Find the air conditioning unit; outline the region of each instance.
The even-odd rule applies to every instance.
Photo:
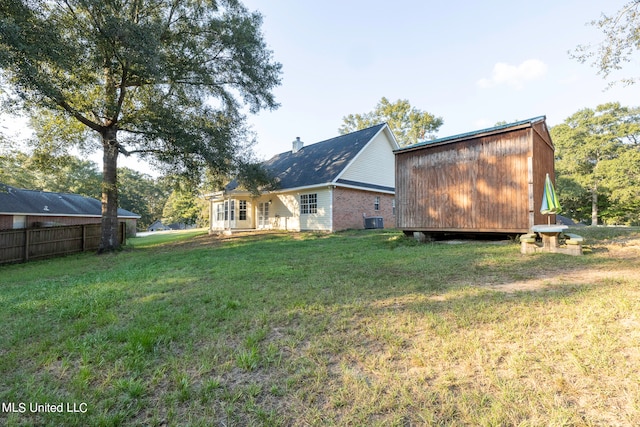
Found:
[[[364,220],[364,228],[367,229],[380,229],[384,228],[383,219],[382,217],[365,217]]]

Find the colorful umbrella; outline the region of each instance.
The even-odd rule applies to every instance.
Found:
[[[551,181],[548,172],[546,175],[543,195],[541,209],[540,207],[540,212],[545,215],[557,214],[557,213],[561,212],[561,207],[558,200],[554,187]]]

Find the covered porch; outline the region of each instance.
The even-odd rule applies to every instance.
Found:
[[[210,205],[210,233],[214,233],[224,231],[232,231],[267,230],[273,228],[270,219],[270,208],[272,203],[267,194],[259,197],[253,197],[249,192],[238,192],[228,193],[220,192],[214,194],[209,197]]]

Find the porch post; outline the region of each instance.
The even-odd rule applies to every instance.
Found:
[[[227,216],[226,214],[227,220],[227,232],[228,234],[232,234],[232,211],[235,215],[235,210],[236,209],[232,210],[232,204],[233,200],[231,196],[231,195],[228,196],[227,209]]]
[[[213,208],[213,203],[210,197],[209,199],[207,199],[209,206],[209,215],[210,217],[208,230],[208,234],[212,234],[213,228],[213,224],[214,218],[213,213],[214,215]]]

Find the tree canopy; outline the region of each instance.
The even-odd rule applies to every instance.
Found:
[[[246,106],[250,112],[278,107],[271,90],[280,83],[281,65],[273,60],[260,31],[262,20],[260,13],[250,12],[237,0],[175,0],[170,2],[153,0],[5,0],[0,6],[0,79],[14,94],[5,98],[5,105],[26,110],[32,116],[44,121],[47,137],[37,141],[45,150],[54,148],[64,152],[73,145],[89,151],[101,149],[103,153],[102,193],[103,213],[101,251],[114,250],[117,246],[117,155],[140,155],[170,173],[198,177],[206,167],[227,174],[248,162],[243,157],[252,139],[245,126],[243,110]]]
[[[585,108],[568,117],[565,122],[552,128],[551,133],[555,147],[558,192],[564,208],[575,219],[589,221],[596,226],[600,220],[606,223],[629,224],[640,224],[640,108],[623,107],[618,102],[598,105],[595,109]]]
[[[631,62],[634,56],[638,54],[640,47],[640,0],[634,0],[625,4],[622,8],[611,15],[603,14],[599,20],[594,20],[589,23],[603,32],[604,38],[597,46],[587,45],[579,45],[571,55],[582,63],[588,62],[596,68],[603,78],[607,78],[614,72],[622,69],[624,63]],[[626,84],[632,84],[638,81],[640,76],[632,75],[619,79]]]
[[[10,151],[0,155],[0,183],[20,188],[35,190],[77,194],[86,197],[99,198],[102,176],[97,164],[92,161],[80,159],[74,156],[58,156],[53,159],[48,158],[43,159],[39,153],[28,154],[20,151]],[[144,229],[155,220],[162,218],[163,209],[171,192],[171,182],[165,178],[155,178],[131,169],[119,167],[118,173],[119,206],[142,216],[137,223],[139,229]]]
[[[398,100],[392,104],[387,98],[383,97],[378,103],[372,112],[361,114],[350,114],[343,118],[343,123],[339,130],[340,134],[344,134],[376,125],[385,122],[387,123],[393,132],[400,146],[405,146],[413,144],[429,139],[433,139],[437,130],[443,125],[443,119],[434,115],[411,106],[408,100]]]

